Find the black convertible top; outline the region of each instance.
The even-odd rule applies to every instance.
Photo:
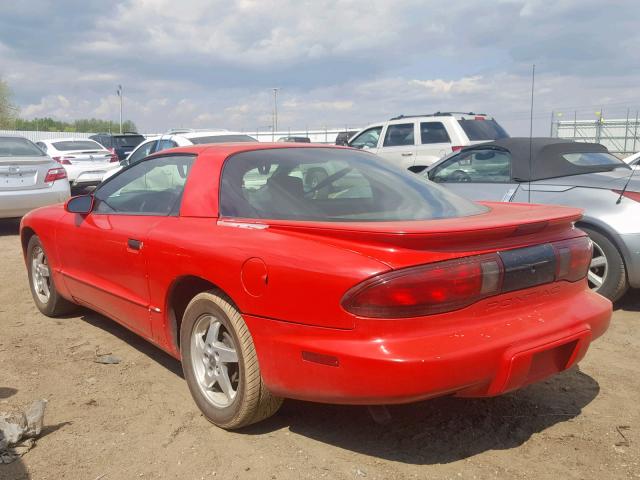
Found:
[[[556,138],[542,138],[512,137],[479,144],[463,148],[462,152],[478,149],[493,148],[510,152],[512,159],[512,177],[519,181],[534,181],[565,176],[596,172],[609,171],[616,167],[609,165],[577,165],[565,159],[562,155],[568,153],[609,153],[605,146],[595,143],[585,143]],[[531,146],[531,164],[529,163]],[[626,165],[621,160],[621,166]]]

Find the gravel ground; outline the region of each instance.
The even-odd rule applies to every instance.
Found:
[[[498,398],[478,400],[444,398],[389,409],[394,421],[386,427],[373,423],[366,408],[322,405],[288,400],[274,418],[236,434],[213,427],[200,414],[190,396],[177,361],[106,318],[89,311],[64,319],[49,319],[40,314],[31,301],[15,221],[0,221],[0,412],[22,407],[41,397],[48,400],[44,431],[33,449],[16,462],[0,466],[0,479],[201,479],[224,478],[290,479],[309,478],[348,479],[396,479],[400,478],[457,479],[511,478],[526,479],[640,478],[640,331],[640,293],[631,291],[617,307],[609,332],[595,343],[580,366],[547,381]],[[92,362],[96,351],[120,356],[121,364],[103,365]]]

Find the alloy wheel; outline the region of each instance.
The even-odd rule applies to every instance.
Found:
[[[601,247],[597,243],[593,242],[593,253],[588,274],[588,279],[589,287],[595,291],[599,290],[605,282],[608,274],[608,261]]]
[[[210,314],[204,314],[197,320],[192,332],[191,343],[192,354],[191,359],[192,366],[199,388],[207,400],[216,407],[225,408],[231,405],[237,396],[240,377],[239,359],[236,346],[232,336],[220,319]]]
[[[51,296],[51,283],[50,272],[47,260],[43,250],[40,246],[36,246],[32,252],[31,264],[32,272],[32,282],[34,290],[38,298],[43,304],[47,304]]]

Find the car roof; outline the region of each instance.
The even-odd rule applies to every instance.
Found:
[[[88,141],[96,143],[100,143],[90,138],[64,137],[66,138],[56,138],[39,140],[37,141],[44,142],[49,142],[53,143],[54,142],[75,141]]]
[[[562,154],[573,153],[609,153],[608,149],[602,145],[595,143],[577,142],[565,139],[540,137],[536,138],[522,137],[511,137],[461,148],[461,152],[489,149],[507,150],[511,155],[512,171],[513,177],[521,181],[533,181],[580,174],[608,171],[612,168],[599,165],[577,165],[564,158]]]
[[[350,147],[340,146],[329,144],[290,143],[275,142],[238,142],[234,143],[225,143],[203,144],[188,146],[178,147],[157,152],[151,155],[151,157],[164,154],[168,152],[171,153],[199,154],[204,152],[211,153],[216,153],[227,156],[242,152],[275,149],[294,148],[327,148],[355,150]]]

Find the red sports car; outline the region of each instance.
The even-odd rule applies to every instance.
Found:
[[[244,143],[172,149],[153,155],[110,178],[91,195],[75,197],[63,205],[41,208],[22,218],[21,236],[34,302],[45,315],[56,316],[80,304],[108,316],[180,359],[194,400],[209,420],[226,429],[240,428],[276,413],[284,397],[331,403],[382,404],[410,402],[446,394],[471,397],[499,395],[571,367],[584,356],[591,341],[605,332],[611,317],[611,302],[589,290],[585,279],[591,256],[591,242],[573,223],[581,216],[577,209],[545,206],[470,202],[369,153],[346,148],[308,145]]]

